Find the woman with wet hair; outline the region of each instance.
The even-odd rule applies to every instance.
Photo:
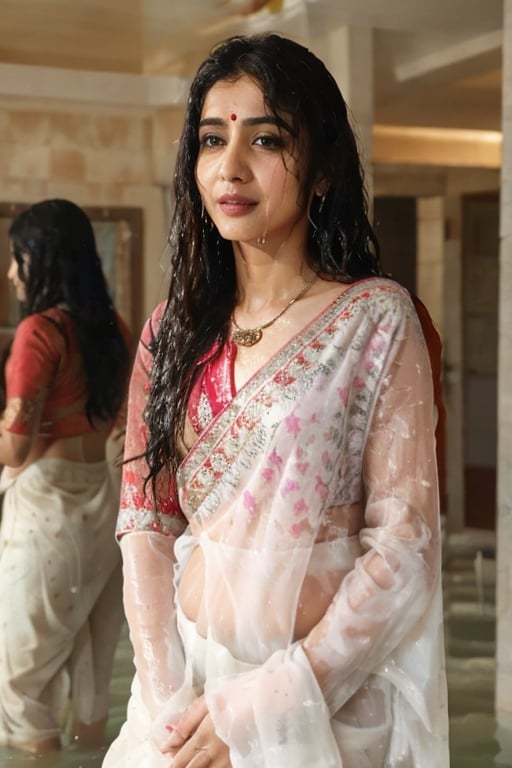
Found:
[[[136,667],[127,720],[104,760],[104,768],[139,766],[146,768],[290,768],[429,768],[449,765],[440,576],[440,538],[431,369],[420,324],[408,292],[381,274],[377,242],[368,218],[361,161],[342,95],[323,63],[302,45],[274,34],[230,38],[213,49],[191,84],[174,179],[176,205],[169,238],[173,249],[172,276],[168,299],[156,308],[142,332],[131,380],[120,515],[117,530],[124,561],[124,597]]]
[[[8,275],[22,308],[22,319],[17,328],[5,364],[5,404],[0,419],[0,462],[4,467],[4,494],[0,541],[0,591],[2,595],[0,630],[0,744],[38,753],[61,748],[66,712],[73,716],[72,736],[86,747],[102,744],[108,709],[108,692],[114,653],[122,620],[120,558],[114,536],[118,499],[105,454],[106,441],[121,416],[129,377],[129,331],[112,305],[96,246],[92,225],[85,212],[71,201],[56,199],[35,204],[14,218],[9,231],[12,258]]]

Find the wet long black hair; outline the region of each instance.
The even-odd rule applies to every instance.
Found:
[[[172,250],[172,277],[168,300],[159,331],[152,344],[154,363],[150,392],[144,416],[149,434],[146,456],[152,479],[165,464],[175,470],[179,462],[179,444],[184,422],[188,397],[197,371],[197,361],[218,339],[221,343],[227,338],[236,295],[235,265],[232,244],[223,238],[204,212],[195,177],[195,168],[199,150],[199,123],[206,94],[217,81],[234,81],[241,76],[248,76],[261,88],[267,109],[273,116],[286,115],[297,149],[306,146],[307,156],[303,175],[300,181],[304,201],[312,198],[309,210],[310,266],[314,271],[339,281],[350,282],[362,277],[380,274],[378,243],[367,216],[368,209],[362,167],[355,134],[349,122],[346,104],[334,79],[321,61],[303,45],[275,34],[232,37],[216,46],[200,67],[191,85],[175,169],[174,190],[176,201],[169,239]],[[320,178],[326,195],[311,195]]]
[[[130,355],[107,286],[96,244],[94,232],[89,217],[79,206],[67,200],[53,199],[37,203],[21,213],[12,221],[9,232],[13,255],[17,263],[19,276],[24,285],[26,295],[22,305],[22,316],[42,313],[58,305],[64,306],[72,319],[78,338],[86,378],[88,394],[86,412],[90,422],[114,418],[125,396],[130,363]],[[65,335],[65,327],[60,328]]]

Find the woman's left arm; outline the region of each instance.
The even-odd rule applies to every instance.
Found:
[[[365,551],[344,579],[326,614],[303,641],[302,646],[317,679],[330,711],[335,712],[357,690],[422,618],[432,598],[440,577],[440,547],[438,485],[435,452],[435,415],[430,364],[421,331],[414,316],[403,317],[395,331],[375,402],[364,451],[365,523],[358,536]]]

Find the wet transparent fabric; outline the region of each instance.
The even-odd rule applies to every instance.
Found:
[[[182,535],[158,505],[121,516],[120,531],[137,530],[123,538],[123,553],[129,578],[125,591],[138,671],[126,725],[103,765],[136,765],[137,748],[145,766],[169,766],[169,756],[164,758],[165,728],[203,690],[218,733],[229,746],[232,768],[296,766],[300,768],[424,768],[448,766],[447,712],[440,582],[440,538],[431,371],[421,329],[409,296],[391,281],[371,278],[352,286],[267,363],[239,392],[203,432],[183,462],[175,479],[180,509],[189,525]],[[176,544],[166,548],[168,597],[165,631],[157,630],[137,652],[137,628],[146,624],[152,589],[143,594],[144,573],[152,570],[156,561],[131,568],[139,536],[150,541],[165,536]],[[144,681],[154,653],[167,670],[165,704],[153,713]],[[151,543],[158,559],[163,548]]]

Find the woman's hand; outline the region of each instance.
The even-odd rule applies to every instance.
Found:
[[[0,464],[6,466],[17,468],[22,466],[26,460],[31,448],[32,438],[27,435],[19,435],[8,431],[2,421],[0,424]]]
[[[203,695],[194,702],[179,719],[170,733],[168,741],[168,752],[174,756],[173,768],[222,768],[231,768],[228,746],[217,736]]]

